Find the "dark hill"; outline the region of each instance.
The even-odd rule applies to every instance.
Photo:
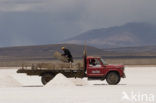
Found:
[[[73,43],[80,44],[85,42],[83,41],[87,41],[87,44],[93,46],[101,48],[105,48],[120,47],[138,46],[152,45],[156,45],[156,39],[155,41],[156,35],[156,25],[145,23],[128,23],[126,24],[121,26],[117,26],[108,28],[104,28],[92,30],[85,32],[75,37],[69,39],[64,42],[69,43]]]
[[[59,51],[61,52],[60,48],[63,46],[69,48],[72,53],[74,57],[74,61],[76,59],[82,59],[82,54],[84,47],[83,45],[69,44],[53,44],[49,45],[46,45],[30,46],[12,47],[0,48],[0,66],[20,66],[23,64],[27,65],[31,65],[37,63],[50,62],[54,62],[51,60],[54,60],[53,55],[53,54],[55,51]],[[126,64],[138,64],[155,65],[156,63],[156,46],[152,46],[134,47],[114,48],[110,49],[98,49],[94,47],[89,46],[85,46],[87,47],[87,54],[95,56],[95,55],[100,56],[101,56],[107,61],[110,63],[114,63],[121,64],[119,63]]]
[[[1,58],[4,57],[12,58],[10,57],[17,58],[31,58],[35,57],[40,58],[38,57],[45,58],[51,58],[53,57],[53,53],[56,51],[58,51],[62,52],[61,47],[64,46],[69,49],[72,53],[74,57],[81,57],[83,52],[84,47],[83,45],[69,44],[54,44],[50,45],[46,45],[32,46],[11,47],[1,48],[0,49],[0,56]],[[96,55],[101,55],[103,54],[103,50],[95,48],[96,47],[87,46],[88,54],[91,55],[98,54]]]

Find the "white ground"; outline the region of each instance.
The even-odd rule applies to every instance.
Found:
[[[45,87],[49,88],[58,87],[62,88],[67,87],[71,87],[76,86],[70,79],[66,78],[63,74],[60,73],[58,74],[49,82],[43,87]]]
[[[27,76],[24,74],[17,74],[16,71],[18,68],[11,69],[7,68],[0,68],[0,103],[156,103],[156,67],[145,67],[141,66],[143,67],[127,67],[126,66],[125,71],[127,78],[121,80],[121,82],[117,85],[113,86],[109,85],[104,81],[89,81],[88,83],[86,78],[82,79],[84,80],[79,79],[75,80],[73,78],[69,79],[79,86],[57,86],[49,87],[47,88],[42,85],[40,81],[40,77],[36,76]]]

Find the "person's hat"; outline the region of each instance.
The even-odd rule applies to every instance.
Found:
[[[62,50],[66,48],[65,47],[61,47]]]

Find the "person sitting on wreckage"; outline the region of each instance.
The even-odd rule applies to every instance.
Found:
[[[73,62],[73,58],[70,51],[68,51],[70,50],[64,47],[61,47],[61,48],[64,52],[65,53],[61,55],[64,56],[68,58],[68,62],[70,63],[71,62],[72,63]]]

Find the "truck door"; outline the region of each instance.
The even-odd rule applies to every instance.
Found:
[[[87,73],[88,77],[97,77],[100,76],[98,77],[103,76],[103,73],[104,69],[102,65],[100,60],[98,59],[96,59],[92,58],[94,59],[90,59],[86,62],[88,62],[87,69]]]

